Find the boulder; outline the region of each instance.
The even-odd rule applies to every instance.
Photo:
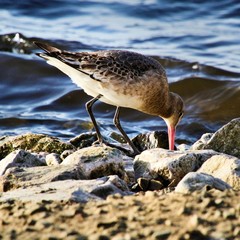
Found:
[[[77,148],[79,148],[79,149],[92,146],[92,145],[96,140],[97,142],[97,136],[95,132],[86,132],[88,133],[83,133],[69,140],[70,143]]]
[[[90,200],[97,200],[106,199],[107,196],[114,194],[128,195],[132,193],[128,189],[127,185],[117,176],[109,176],[91,180],[68,180],[52,182],[30,187],[17,189],[11,191],[5,192],[0,195],[0,202],[5,202],[10,200],[31,201],[35,202],[48,201],[64,201],[87,202]]]
[[[74,152],[65,158],[61,164],[62,165],[77,165],[85,175],[86,179],[91,179],[98,178],[103,176],[112,175],[118,175],[121,179],[126,179],[127,176],[124,170],[124,165],[123,158],[124,154],[120,150],[105,146],[90,146],[92,147],[83,148]]]
[[[203,163],[203,164],[198,171],[200,173],[204,173],[209,174],[215,177],[215,178],[219,178],[227,183],[235,190],[240,190],[240,159],[237,158],[226,154],[220,154],[222,155],[213,156]]]
[[[0,192],[3,192],[18,188],[25,188],[30,186],[39,185],[56,181],[71,179],[79,180],[80,179],[85,179],[84,175],[79,168],[75,165],[65,165],[67,166],[59,165],[54,166],[31,167],[28,168],[24,167],[18,167],[10,168],[6,171],[4,175],[0,177]]]
[[[159,148],[169,149],[168,148],[168,136],[167,132],[163,131],[154,131],[152,132],[142,133],[133,138],[132,141],[139,151],[141,152],[148,149]]]
[[[28,133],[26,134],[15,136],[4,136],[0,138],[0,159],[4,158],[6,156],[13,151],[19,149],[30,150],[33,152],[47,152],[52,153],[52,152],[60,154],[65,150],[71,149],[75,149],[75,148],[72,144],[61,141],[58,138],[49,136],[48,135]]]
[[[27,167],[42,166],[44,165],[42,161],[38,158],[32,154],[24,150],[17,150],[12,152],[3,159],[0,162],[0,176],[1,176],[5,173],[8,168],[10,168],[18,166]]]
[[[165,187],[171,187],[176,186],[179,181],[189,172],[195,171],[199,169],[202,164],[208,159],[214,155],[220,154],[211,150],[181,151],[171,151],[163,149],[156,148],[156,149],[147,150],[143,152],[139,155],[135,157],[134,164],[135,178],[137,179],[141,177],[143,178],[159,180]]]
[[[231,121],[227,124],[225,125],[212,135],[210,139],[205,142],[201,143],[203,144],[195,143],[192,147],[193,150],[200,149],[211,149],[219,152],[224,153],[240,158],[240,118],[236,118]]]
[[[175,192],[184,193],[190,193],[198,190],[202,190],[203,188],[216,189],[223,191],[231,188],[229,185],[220,179],[218,178],[216,178],[208,174],[196,172],[190,172],[183,177],[183,178],[178,184],[175,189]]]

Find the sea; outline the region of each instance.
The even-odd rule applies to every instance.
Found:
[[[185,103],[185,114],[177,129],[176,143],[192,144],[205,133],[214,132],[232,119],[240,117],[240,0],[188,0],[184,1],[176,0],[123,0],[119,1],[111,0],[51,0],[47,1],[39,0],[0,0],[0,136],[23,134],[28,132],[48,134],[66,141],[82,133],[94,131],[93,127],[85,108],[85,102],[91,99],[84,91],[71,82],[69,77],[65,75],[57,69],[49,65],[35,54],[42,51],[32,43],[38,41],[44,42],[65,50],[76,51],[91,51],[112,49],[130,50],[156,58],[166,70],[171,91],[175,92],[182,96]],[[120,118],[123,127],[130,137],[150,131],[166,131],[167,127],[163,120],[131,109],[122,109]],[[116,107],[98,102],[93,110],[98,123],[104,136],[109,137],[119,134],[112,121]]]

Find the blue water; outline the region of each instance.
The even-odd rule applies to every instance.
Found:
[[[39,0],[9,1],[2,0],[0,7],[0,69],[1,73],[0,82],[0,135],[9,134],[13,135],[28,132],[45,133],[68,139],[83,132],[92,130],[84,105],[89,98],[84,92],[73,84],[69,78],[37,57],[34,53],[40,51],[33,45],[32,41],[37,40],[50,43],[64,49],[76,51],[90,51],[100,49],[127,49],[156,57],[166,69],[171,89],[182,96],[186,105],[186,113],[178,128],[177,142],[192,143],[206,132],[212,132],[233,118],[240,117],[240,2],[236,0],[204,1],[165,1],[161,0],[133,1],[67,1],[59,0],[43,1]],[[157,118],[146,115],[133,110],[125,109],[122,114],[123,128],[133,137],[138,133],[153,130],[167,130],[164,122]],[[109,135],[116,130],[112,123],[114,107],[99,102],[94,110],[98,121],[105,135]]]

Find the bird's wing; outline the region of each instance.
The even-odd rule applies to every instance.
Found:
[[[44,50],[47,53],[43,53],[37,54],[41,57],[48,56],[53,57],[68,65],[77,70],[87,75],[93,79],[100,82],[110,82],[111,79],[123,81],[125,79],[127,79],[129,83],[131,82],[141,81],[141,77],[149,70],[154,70],[160,74],[165,74],[165,72],[161,65],[157,61],[153,59],[137,53],[127,51],[111,50],[107,51],[87,52],[70,52],[58,49],[49,45],[37,42],[35,42],[36,45]]]

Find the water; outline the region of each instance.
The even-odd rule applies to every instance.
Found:
[[[215,131],[224,124],[232,119],[240,116],[240,2],[236,0],[204,1],[166,1],[162,0],[108,1],[76,1],[58,0],[44,1],[38,0],[12,1],[2,0],[0,7],[0,72],[0,135],[11,135],[29,132],[50,134],[66,140],[83,132],[92,130],[92,126],[86,113],[84,104],[90,98],[80,89],[75,86],[69,78],[53,67],[48,65],[33,53],[40,51],[32,43],[33,39],[50,43],[64,49],[78,51],[90,51],[100,49],[124,49],[136,51],[154,57],[159,60],[167,72],[171,90],[180,94],[184,99],[186,106],[185,116],[178,127],[177,138],[177,143],[191,143],[198,139],[203,133]],[[122,124],[127,133],[132,137],[139,133],[154,130],[166,130],[166,125],[162,120],[130,109],[124,109],[121,114]],[[104,134],[108,136],[117,130],[113,127],[112,119],[115,108],[99,102],[94,109],[98,121]]]

